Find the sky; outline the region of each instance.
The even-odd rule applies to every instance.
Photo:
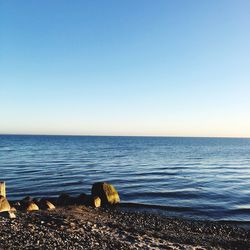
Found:
[[[0,1],[0,134],[61,134],[84,135],[128,135],[169,136],[250,137],[250,0],[211,0],[207,1],[193,0],[128,0],[124,1],[110,0],[88,0],[84,1],[50,0],[37,1],[33,0]]]

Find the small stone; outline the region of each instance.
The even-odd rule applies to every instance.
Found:
[[[39,210],[39,207],[37,206],[38,205],[33,202],[30,202],[25,205],[24,210],[30,212],[31,211],[35,211]]]
[[[16,216],[15,213],[14,213],[10,211],[3,211],[5,212],[0,212],[0,216],[4,217],[5,218],[13,219],[17,217]]]
[[[41,209],[48,210],[55,209],[54,203],[53,205],[50,201],[43,199],[39,202],[39,206]]]
[[[92,197],[91,202],[91,206],[95,208],[97,208],[101,206],[101,201],[100,197],[96,196],[94,197]]]
[[[10,210],[10,211],[14,213],[17,212],[16,208],[15,207],[11,207]]]

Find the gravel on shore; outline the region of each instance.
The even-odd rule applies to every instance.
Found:
[[[147,213],[141,213],[133,211],[117,209],[106,209],[102,208],[96,209],[84,206],[70,206],[68,207],[63,207],[48,211],[39,211],[27,213],[17,211],[17,219],[9,219],[0,217],[0,249],[83,249],[190,249],[250,249],[250,230],[218,222],[198,221],[173,218]]]

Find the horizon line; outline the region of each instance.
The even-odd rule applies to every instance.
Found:
[[[80,137],[141,137],[160,138],[209,138],[213,139],[211,138],[217,139],[215,138],[230,139],[250,139],[250,135],[249,137],[235,136],[197,136],[177,135],[113,135],[105,134],[107,135],[89,134],[53,134],[27,133],[0,133],[0,136],[9,136],[7,135],[14,136],[61,136]]]

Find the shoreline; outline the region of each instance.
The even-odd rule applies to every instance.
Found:
[[[248,229],[250,229],[250,221],[240,220],[233,220],[219,219],[205,218],[196,215],[188,216],[184,214],[180,214],[184,211],[186,212],[188,211],[192,212],[192,208],[188,207],[179,207],[164,205],[155,204],[151,204],[135,202],[121,202],[119,203],[112,206],[114,206],[121,209],[127,209],[131,211],[139,212],[144,213],[148,213],[155,214],[161,216],[175,218],[180,218],[185,220],[204,221],[209,221],[214,222],[225,223],[244,227]],[[57,204],[57,201],[58,197],[54,196],[52,197],[45,197],[43,198],[53,202],[53,204]],[[21,200],[9,200],[9,203],[13,206],[14,204],[19,202]]]
[[[186,220],[195,221],[204,221],[222,223],[234,225],[245,228],[250,230],[250,221],[230,220],[226,220],[220,219],[220,220],[208,218],[209,219],[201,218],[197,217],[199,216],[191,216],[189,217],[184,215],[178,214],[177,213],[181,212],[187,209],[192,209],[188,208],[176,207],[160,205],[148,204],[141,203],[127,202],[122,202],[117,205],[120,208],[126,208],[130,210],[134,209],[139,212],[146,213],[150,213],[155,214],[161,216],[173,218],[178,218]],[[176,213],[176,215],[171,215],[167,213],[172,212]],[[160,214],[159,211],[163,211]]]
[[[30,212],[25,212],[17,211],[17,218],[11,220],[4,218],[0,218],[0,249],[89,249],[219,249],[250,249],[250,230],[223,222],[213,221],[204,221],[170,217],[154,213],[133,211],[133,209],[128,207],[124,210],[122,203],[118,206],[103,208],[93,208],[82,205],[62,206],[52,210],[42,210]]]
[[[8,201],[6,197],[5,182],[1,182],[1,191],[0,242],[0,250],[5,249],[21,250],[24,249],[71,249],[73,250],[84,249],[194,249],[198,250],[205,249],[250,249],[250,223],[239,224],[231,221],[223,221],[201,220],[198,216],[194,218],[183,218],[180,214],[176,213],[177,216],[171,216],[171,210],[176,210],[176,208],[159,205],[155,205],[125,202],[121,203],[119,195],[113,185],[103,182],[97,182],[92,185],[91,194],[82,193],[77,196],[71,196],[66,193],[62,193],[57,197],[32,198],[30,195],[21,200],[12,200]],[[179,207],[178,210],[182,212],[184,208]]]
[[[214,219],[210,217],[206,217],[195,214],[193,215],[187,215],[181,212],[192,212],[193,210],[192,208],[188,207],[179,207],[167,205],[154,204],[135,202],[131,202],[123,201],[125,202],[120,202],[114,206],[121,208],[127,208],[131,210],[133,209],[136,211],[149,212],[149,213],[158,214],[163,216],[181,218],[189,220],[209,221],[231,223],[239,226],[242,225],[250,228],[250,221],[246,220],[241,220],[219,219]],[[58,198],[57,196],[54,196],[50,197],[42,197],[45,199],[49,200],[53,202],[53,204],[57,204],[57,200]],[[9,202],[12,206],[22,200],[16,199],[12,200],[9,200]],[[36,199],[40,199],[42,198],[36,197]],[[25,196],[24,198],[30,196]],[[72,198],[74,198],[73,195]]]

